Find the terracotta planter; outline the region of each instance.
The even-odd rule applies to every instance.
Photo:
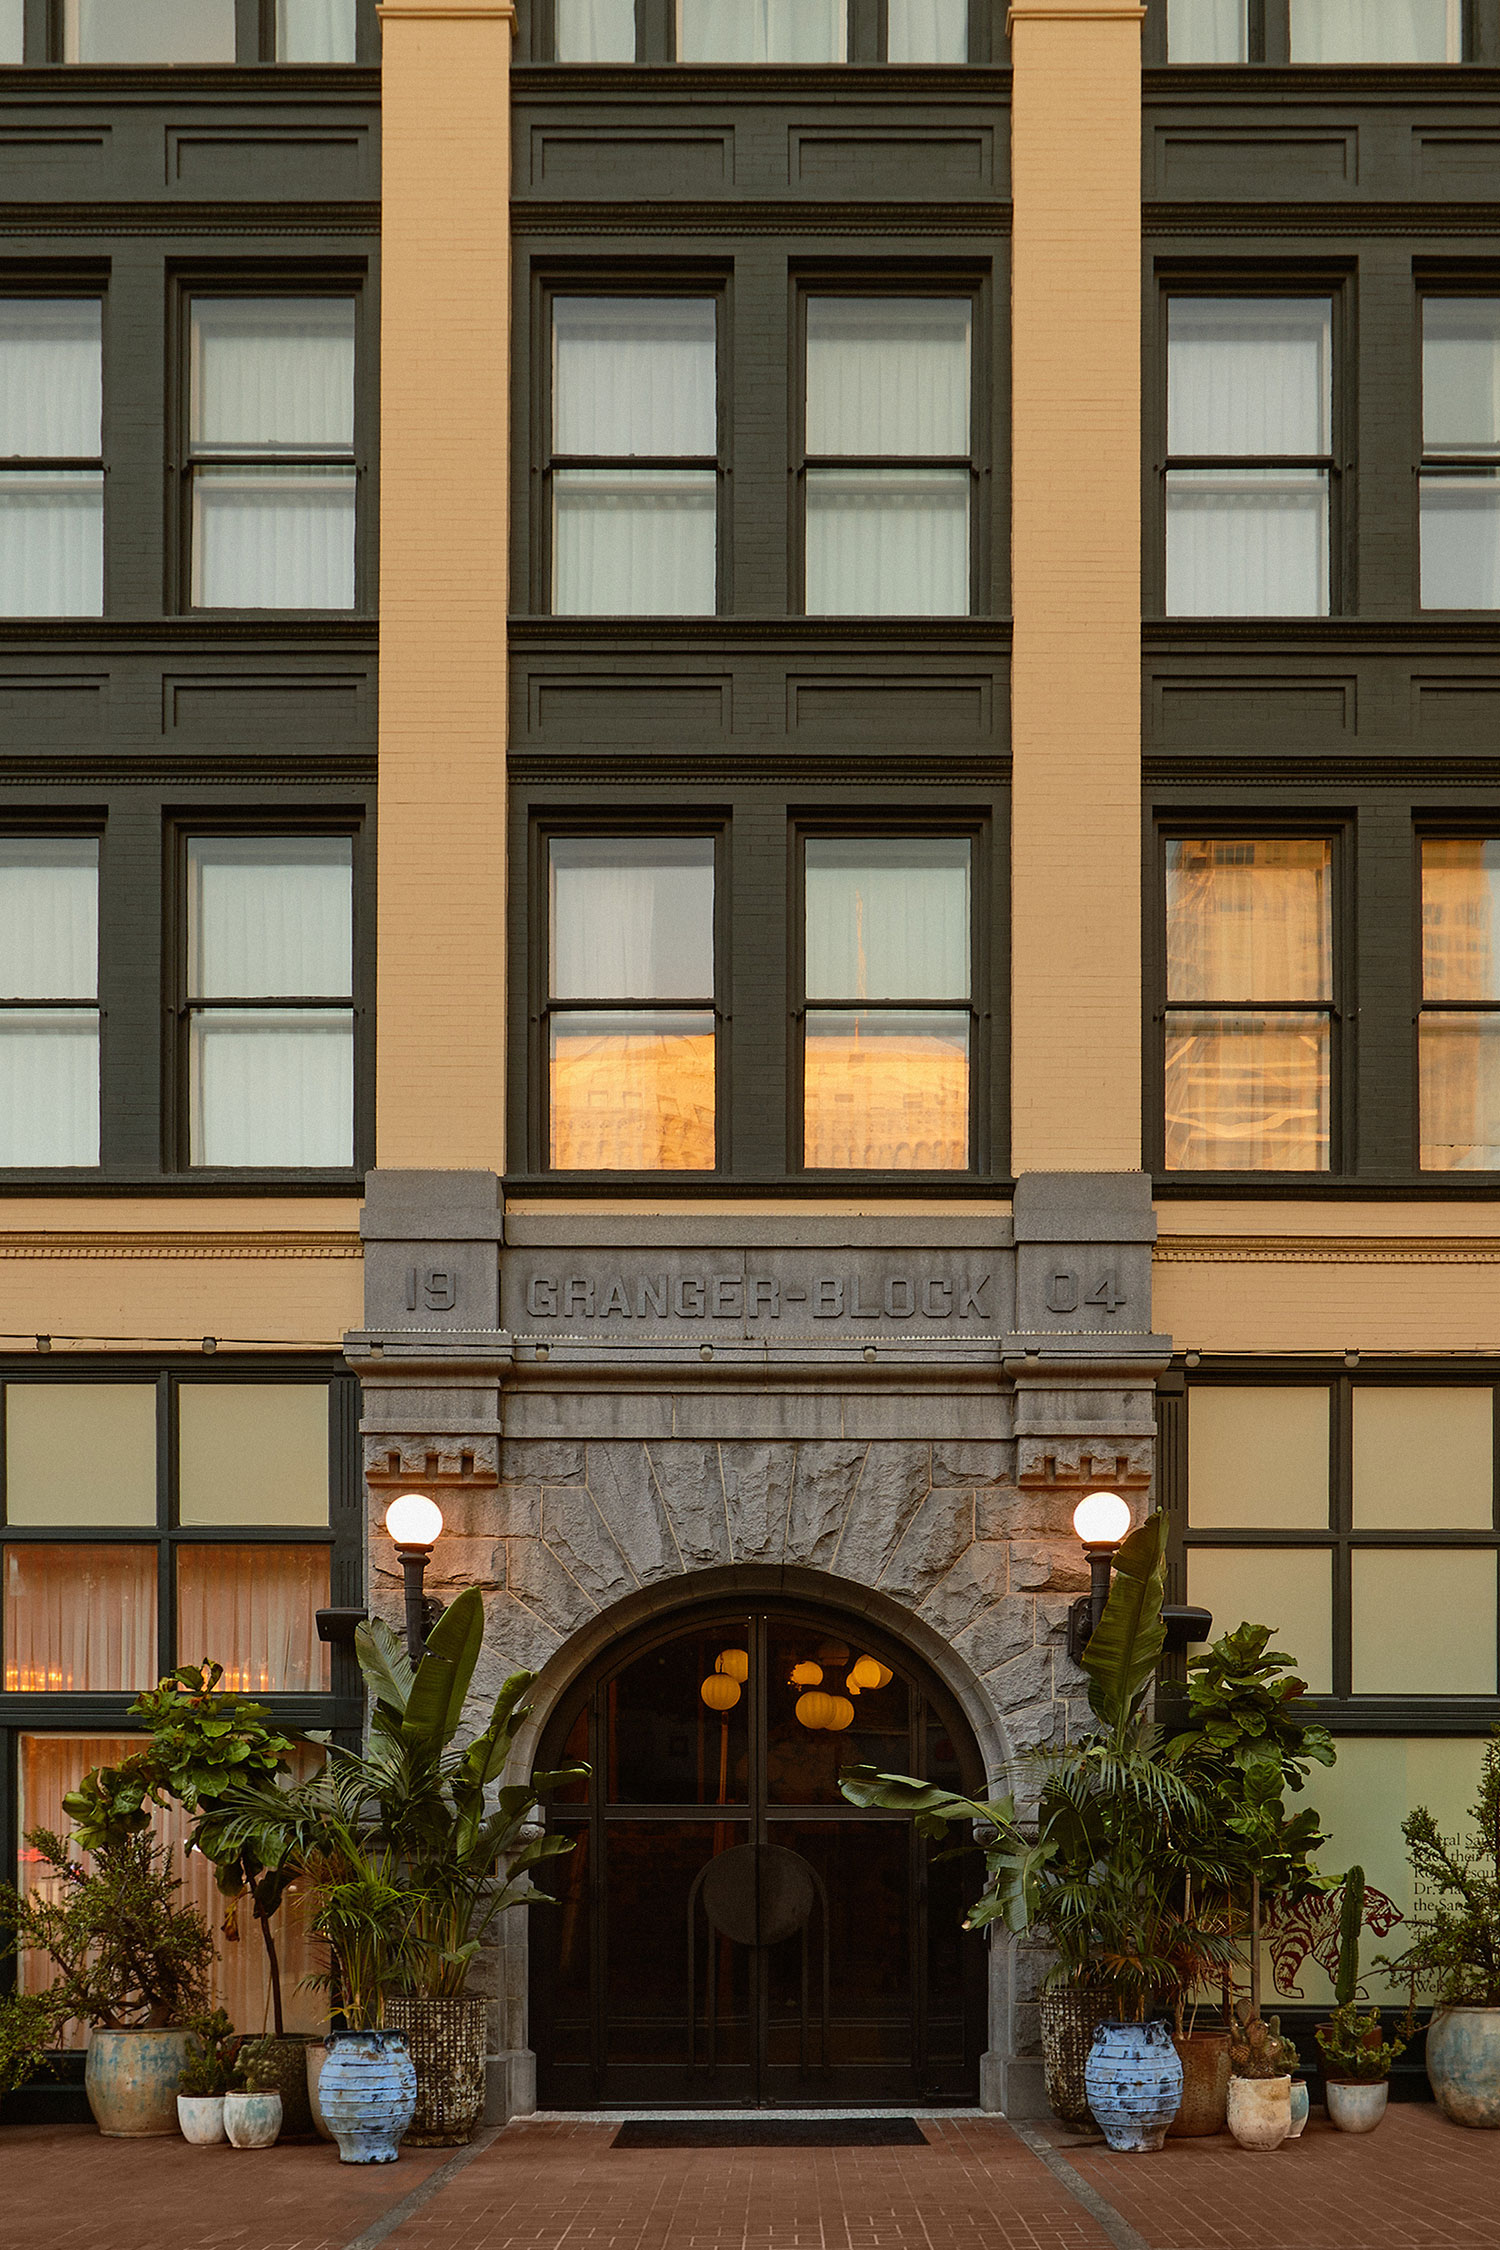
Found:
[[[256,2093],[242,2091],[226,2094],[224,2106],[226,2133],[231,2146],[239,2150],[269,2148],[277,2141],[282,2121],[282,2100],[278,2092]]]
[[[1240,2146],[1249,2150],[1269,2151],[1279,2148],[1289,2135],[1291,2126],[1290,2073],[1273,2079],[1254,2079],[1230,2075],[1226,2108],[1228,2128]]]
[[[110,2030],[96,2028],[91,2031],[85,2067],[85,2089],[98,2130],[107,2137],[175,2136],[180,2130],[176,2106],[178,2081],[185,2063],[190,2035],[185,2029],[144,2029]]]
[[[1389,2080],[1361,2081],[1343,2081],[1330,2079],[1325,2081],[1325,2101],[1330,2121],[1341,2131],[1351,2133],[1367,2133],[1375,2129],[1385,2114],[1389,2090]]]
[[[386,2028],[404,2034],[416,2074],[417,2100],[412,2121],[403,2138],[409,2146],[457,2146],[468,2142],[483,2110],[485,2087],[486,2005],[482,1998],[417,1999],[394,1997],[386,2000],[384,2014]]]
[[[1222,2133],[1226,2128],[1229,2078],[1228,2033],[1224,2031],[1203,2031],[1173,2039],[1183,2070],[1183,2094],[1177,2116],[1167,2129],[1169,2137],[1198,2137]]]
[[[1427,2036],[1426,2065],[1435,2098],[1447,2119],[1464,2126],[1482,2129],[1500,2128],[1500,2007],[1458,2006],[1435,2011]]]
[[[225,2138],[224,2107],[225,2097],[192,2097],[179,2094],[177,2098],[177,2113],[183,2138],[192,2145],[207,2146],[222,2143]]]

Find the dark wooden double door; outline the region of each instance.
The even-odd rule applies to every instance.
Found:
[[[900,1648],[839,1613],[783,1605],[710,1609],[626,1643],[581,1683],[549,1728],[541,1763],[588,1762],[593,1779],[553,1802],[548,1822],[577,1845],[541,1872],[555,1903],[530,1910],[531,2024],[543,2107],[965,2103],[976,2099],[984,2004],[984,1943],[961,1926],[980,1876],[977,1856],[938,1862],[908,1820],[858,1811],[840,1795],[839,1770],[861,1762],[973,1792],[982,1780],[971,1738],[946,1693]]]

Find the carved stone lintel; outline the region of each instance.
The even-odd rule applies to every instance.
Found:
[[[495,1436],[478,1433],[461,1440],[448,1433],[438,1435],[366,1436],[364,1443],[365,1479],[376,1490],[408,1483],[444,1487],[492,1487],[499,1483],[499,1441]]]
[[[1153,1449],[1149,1439],[1113,1439],[1097,1437],[1071,1441],[1056,1437],[1034,1436],[1017,1439],[1017,1483],[1024,1487],[1146,1489],[1151,1482]]]

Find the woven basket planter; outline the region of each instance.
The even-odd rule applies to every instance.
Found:
[[[403,2141],[414,2146],[457,2146],[468,2142],[483,2110],[485,2089],[486,2005],[482,1998],[386,1999],[383,2011],[384,2029],[404,2033],[417,2075],[417,2108]]]
[[[1085,2068],[1098,2026],[1116,2015],[1116,2004],[1111,1994],[1087,1988],[1063,1987],[1044,1992],[1039,2003],[1046,2095],[1054,2114],[1064,2123],[1091,2129],[1096,2127],[1085,2092]]]

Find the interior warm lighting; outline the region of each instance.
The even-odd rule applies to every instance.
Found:
[[[701,1698],[709,1709],[726,1714],[740,1701],[741,1688],[737,1680],[717,1671],[703,1680],[700,1687]]]
[[[1130,1528],[1131,1519],[1128,1505],[1120,1496],[1109,1492],[1096,1492],[1085,1496],[1075,1508],[1072,1521],[1075,1534],[1085,1546],[1115,1547],[1124,1539]]]
[[[743,1683],[748,1680],[750,1665],[748,1652],[740,1649],[728,1649],[721,1652],[716,1660],[715,1671],[733,1681]]]
[[[860,1684],[852,1671],[846,1676],[846,1692],[851,1697],[857,1697],[861,1691]]]
[[[821,1685],[824,1677],[822,1665],[811,1660],[805,1660],[793,1666],[789,1678],[789,1684],[802,1688],[814,1688]]]
[[[850,1690],[869,1689],[878,1689],[886,1684],[891,1676],[890,1672],[875,1659],[867,1655],[861,1655],[855,1662],[849,1675]]]
[[[399,1495],[389,1506],[384,1519],[386,1530],[397,1546],[431,1549],[443,1531],[442,1511],[429,1497],[416,1493]]]
[[[845,1701],[817,1689],[803,1694],[796,1703],[796,1717],[803,1726],[815,1732],[833,1727],[837,1705]]]

